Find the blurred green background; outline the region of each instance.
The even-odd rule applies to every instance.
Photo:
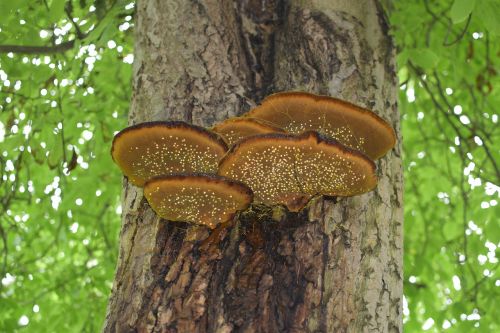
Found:
[[[114,133],[126,126],[132,75],[134,2],[118,0],[0,0],[0,332],[96,332],[101,330],[117,259],[120,207],[121,176],[110,157],[109,150]],[[396,45],[403,133],[405,182],[404,319],[406,332],[500,332],[498,254],[500,243],[500,187],[499,128],[500,0],[418,0],[398,1],[384,0]],[[24,45],[21,50],[10,45]]]

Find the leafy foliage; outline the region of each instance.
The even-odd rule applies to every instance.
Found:
[[[120,174],[110,161],[109,148],[114,132],[125,126],[130,95],[134,4],[121,0],[0,0],[0,142],[0,332],[95,332],[101,329],[116,262],[119,225]],[[436,332],[498,331],[499,309],[495,305],[500,285],[498,274],[499,222],[498,201],[500,194],[498,113],[495,108],[500,102],[498,70],[500,53],[500,3],[495,0],[385,1],[398,51],[405,172],[405,329],[410,332],[426,329]]]
[[[411,332],[427,329],[432,332],[468,332],[474,330],[480,332],[499,331],[498,319],[500,312],[494,305],[499,295],[500,280],[498,275],[499,219],[500,213],[498,202],[500,191],[499,149],[500,135],[497,106],[500,101],[498,69],[500,62],[500,30],[496,24],[500,10],[499,1],[427,1],[394,2],[390,17],[398,50],[399,75],[401,84],[400,103],[404,141],[405,193],[405,254],[404,259],[405,329]]]
[[[68,47],[66,52],[39,52],[35,48],[19,53],[4,52],[0,57],[0,178],[0,278],[0,332],[13,332],[24,328],[33,332],[95,332],[101,329],[116,264],[119,221],[119,201],[121,176],[112,165],[109,149],[114,132],[125,127],[130,93],[132,40],[131,35],[133,8],[126,2],[96,1],[5,1],[0,4],[3,19],[0,24],[0,45],[37,45],[52,48]]]

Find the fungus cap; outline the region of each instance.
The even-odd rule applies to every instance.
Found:
[[[396,139],[394,131],[387,122],[372,111],[342,100],[327,96],[323,96],[302,92],[282,92],[268,96],[261,105],[247,113],[245,116],[258,119],[270,125],[279,127],[291,133],[299,134],[305,131],[312,130],[317,131],[340,142],[347,147],[362,151],[370,158],[375,160],[383,156],[395,145]]]
[[[254,193],[255,202],[272,205],[277,204],[285,204],[290,211],[297,211],[304,207],[310,198],[316,195],[343,196],[351,196],[364,193],[371,190],[376,186],[375,165],[371,160],[361,153],[343,146],[335,140],[325,138],[312,130],[299,135],[285,134],[266,134],[245,138],[232,147],[219,164],[219,174],[243,182],[251,187]]]
[[[185,173],[166,176],[159,176],[147,181],[144,187],[144,194],[152,209],[161,217],[171,221],[182,221],[205,225],[214,229],[218,224],[226,222],[232,219],[236,212],[247,208],[253,200],[253,194],[250,188],[241,182],[215,175],[192,173]]]
[[[215,173],[219,161],[227,150],[227,145],[218,135],[203,128],[178,121],[167,121],[163,122],[150,122],[138,124],[127,128],[118,133],[114,138],[111,153],[114,161],[133,184],[139,186],[143,186],[145,181],[155,176],[183,172],[200,172]]]
[[[255,135],[259,134],[274,133],[282,133],[286,132],[282,129],[271,125],[265,124],[256,119],[246,118],[241,118],[230,118],[214,126],[212,130],[222,136],[229,146],[235,143],[241,139],[246,137]]]

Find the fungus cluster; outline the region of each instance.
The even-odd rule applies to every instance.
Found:
[[[126,128],[115,136],[112,149],[112,157],[132,184],[144,187],[144,194],[150,205],[160,217],[173,221],[182,221],[205,225],[211,228],[232,219],[237,212],[245,209],[253,202],[269,205],[284,205],[291,211],[300,211],[312,197],[320,195],[337,196],[352,196],[371,191],[377,184],[374,160],[383,157],[395,144],[395,133],[388,123],[371,111],[338,99],[301,92],[284,92],[269,96],[257,107],[240,117],[229,119],[216,125],[210,130],[180,122],[173,121],[144,123]]]
[[[290,211],[299,211],[314,195],[345,196],[352,196],[372,190],[376,185],[375,164],[360,152],[352,150],[343,146],[337,142],[320,136],[317,132],[310,131],[299,135],[287,134],[270,134],[247,137],[233,146],[220,163],[219,168],[219,174],[249,184],[255,193],[255,201],[261,203],[286,205]]]
[[[248,118],[243,118],[239,117],[237,118],[230,118],[221,123],[218,124],[213,127],[212,130],[220,135],[224,139],[226,143],[230,146],[234,144],[238,141],[244,138],[260,134],[275,133],[285,133],[285,130],[281,129],[281,128],[266,124],[256,119]]]
[[[113,159],[133,185],[144,187],[144,194],[150,205],[160,217],[173,221],[183,221],[206,225],[211,228],[232,218],[237,211],[245,209],[252,202],[253,194],[249,187],[236,181],[216,175],[219,161],[227,150],[227,145],[218,135],[201,127],[190,125],[183,122],[172,121],[168,122],[152,122],[135,125],[122,130],[114,138],[111,152]]]
[[[143,123],[126,128],[117,134],[114,138],[111,151],[113,159],[127,177],[132,184],[142,187],[146,181],[156,176],[185,172],[194,172],[217,173],[219,159],[227,152],[227,146],[224,141],[215,134],[201,127],[190,125],[186,123],[177,121],[168,122],[153,122]]]
[[[362,152],[375,161],[385,155],[395,144],[395,134],[391,126],[383,119],[371,111],[341,100],[327,96],[322,96],[301,92],[284,92],[268,96],[261,105],[247,113],[245,117],[257,119],[269,125],[285,129],[289,133],[299,134],[305,131],[312,130],[334,139],[348,147]]]
[[[144,194],[150,205],[157,213],[161,217],[174,221],[183,221],[203,224],[214,229],[219,223],[223,223],[232,219],[236,212],[246,209],[252,201],[253,195],[252,191],[243,183],[220,176],[205,174],[173,174],[175,175],[162,176],[151,179],[144,185]]]

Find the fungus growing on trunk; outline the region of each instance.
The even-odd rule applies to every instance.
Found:
[[[235,143],[239,140],[246,137],[259,134],[274,133],[284,133],[285,131],[280,128],[262,123],[256,119],[246,118],[230,118],[214,126],[212,130],[222,136],[226,143],[230,146]]]
[[[375,175],[375,163],[361,153],[345,147],[334,140],[325,138],[311,130],[300,135],[284,134],[267,134],[254,136],[243,139],[233,146],[220,162],[218,174],[243,182],[252,188],[255,198],[255,202],[269,205],[280,204],[286,205],[290,211],[297,211],[304,207],[310,198],[316,195],[343,196],[351,196],[364,193],[373,189],[377,183],[377,179]]]
[[[371,111],[342,100],[327,96],[321,96],[303,92],[282,92],[266,97],[261,105],[247,113],[245,117],[258,119],[270,125],[282,128],[288,132],[298,134],[310,130],[318,131],[322,134],[335,139],[347,147],[361,151],[374,160],[384,156],[395,144],[395,133],[391,126],[383,119]]]
[[[161,217],[171,221],[182,221],[205,225],[213,229],[219,224],[231,220],[238,211],[246,209],[253,200],[253,194],[251,189],[243,183],[216,175],[200,174],[191,174],[187,173],[156,177],[146,182],[144,188],[144,194],[152,209]]]
[[[218,163],[227,150],[226,144],[218,135],[203,128],[178,121],[167,121],[163,122],[151,122],[143,123],[126,128],[117,134],[114,139],[111,152],[113,159],[133,185],[142,186],[149,179],[156,176],[182,172],[199,172],[216,173]]]

